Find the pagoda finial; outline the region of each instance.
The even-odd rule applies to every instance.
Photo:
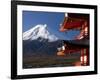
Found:
[[[65,17],[68,17],[68,13],[65,13]]]

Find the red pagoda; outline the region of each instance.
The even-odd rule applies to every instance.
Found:
[[[65,13],[65,16],[63,21],[61,25],[60,23],[60,31],[63,32],[67,32],[68,30],[72,30],[76,29],[80,30],[80,34],[74,38],[76,39],[69,42],[65,41],[64,40],[64,45],[62,46],[62,50],[57,53],[58,56],[64,56],[68,53],[72,54],[70,53],[76,53],[78,51],[82,52],[81,53],[80,60],[80,64],[83,65],[89,65],[89,15],[87,14],[83,14],[69,13]]]

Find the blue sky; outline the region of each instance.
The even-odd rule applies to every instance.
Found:
[[[64,13],[58,12],[46,12],[32,11],[23,11],[23,32],[24,32],[28,30],[33,27],[34,27],[39,24],[44,24],[42,25],[47,24],[48,27],[47,27],[49,31],[50,32],[57,36],[58,37],[65,40],[69,40],[74,39],[75,36],[79,34],[80,31],[72,30],[71,30],[67,32],[61,32],[59,31],[60,25],[63,21],[64,17]]]

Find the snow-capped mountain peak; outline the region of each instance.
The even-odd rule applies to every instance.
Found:
[[[42,25],[41,24],[37,25],[34,27],[23,33],[23,40],[37,40],[39,38],[46,39],[50,42],[52,42],[58,40],[58,38],[54,35],[50,33],[47,29],[47,25],[46,24]]]

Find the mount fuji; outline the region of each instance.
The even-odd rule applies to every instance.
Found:
[[[56,54],[57,50],[57,48],[61,46],[62,44],[62,40],[61,40],[56,36],[52,33],[50,33],[48,29],[46,24],[43,25],[39,24],[41,25],[36,25],[36,26],[23,33],[23,52],[24,54],[33,55],[38,55],[36,54],[41,55],[45,55],[43,54],[48,55],[52,55]]]
[[[47,25],[45,24],[43,25],[39,24],[41,25],[37,25],[29,30],[23,33],[23,40],[38,40],[39,38],[39,41],[48,40],[48,42],[53,42],[58,40],[58,37],[57,37],[49,32],[47,28]]]

